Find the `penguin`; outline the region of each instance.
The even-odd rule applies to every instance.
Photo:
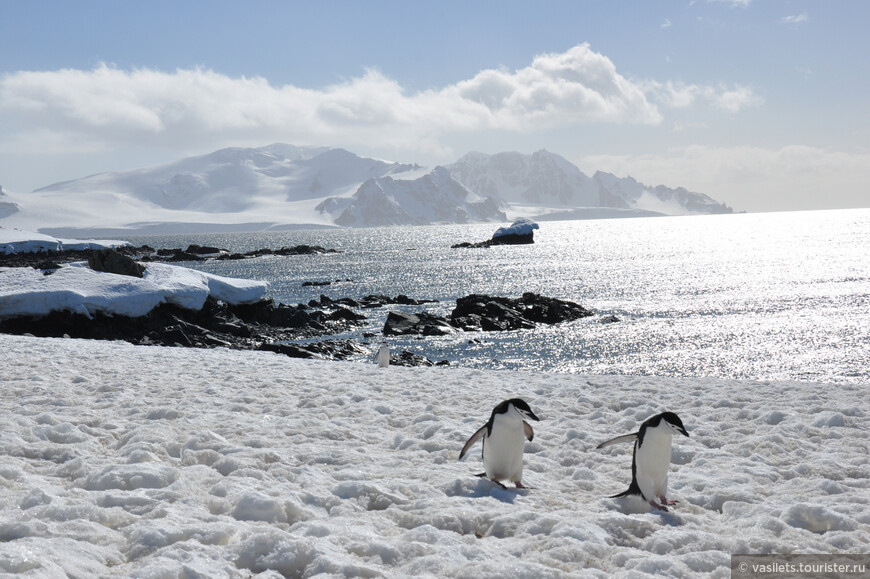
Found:
[[[485,472],[477,475],[482,478],[486,478],[504,487],[501,481],[512,481],[516,488],[527,489],[521,482],[523,467],[524,437],[532,442],[534,435],[533,429],[525,419],[539,421],[526,402],[518,398],[514,398],[502,402],[495,406],[488,421],[469,438],[460,452],[460,461],[477,440],[482,440],[482,454]]]
[[[387,343],[382,343],[376,355],[376,361],[379,367],[388,367],[390,363],[390,352],[389,347]]]
[[[627,490],[609,498],[619,498],[633,495],[641,497],[654,508],[667,512],[667,506],[675,505],[678,501],[666,499],[668,470],[671,459],[671,445],[674,432],[688,437],[689,435],[680,418],[674,412],[664,412],[648,419],[642,423],[638,432],[620,436],[607,441],[597,446],[597,450],[620,442],[634,442],[632,466],[632,482]]]

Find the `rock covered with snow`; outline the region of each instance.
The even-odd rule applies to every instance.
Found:
[[[534,230],[539,229],[539,225],[533,221],[527,218],[518,218],[509,226],[498,228],[490,239],[480,242],[461,242],[450,247],[455,248],[487,248],[496,245],[521,245],[534,243]]]
[[[59,268],[51,276],[30,267],[0,268],[0,319],[21,316],[45,315],[53,311],[67,311],[92,316],[95,312],[132,317],[143,316],[162,303],[170,303],[191,310],[200,310],[208,297],[234,304],[260,300],[269,286],[264,282],[228,278],[163,263],[149,263],[141,279],[124,275],[94,271],[81,262]]]
[[[534,230],[539,229],[539,225],[533,221],[527,218],[519,218],[513,222],[510,226],[498,228],[492,237],[492,244],[521,244],[534,243]]]

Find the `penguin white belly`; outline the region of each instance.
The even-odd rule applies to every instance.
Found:
[[[522,477],[525,438],[522,420],[511,418],[496,417],[492,429],[492,434],[484,440],[483,458],[487,478],[494,480],[520,481]]]
[[[667,494],[667,484],[668,474],[671,458],[671,435],[653,431],[646,434],[642,446],[637,449],[635,458],[636,464],[636,477],[638,485],[642,493],[647,500],[654,500]]]

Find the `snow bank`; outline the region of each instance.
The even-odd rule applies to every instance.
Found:
[[[264,282],[227,278],[172,265],[157,263],[148,263],[143,278],[93,271],[80,262],[61,268],[47,276],[33,268],[0,268],[0,319],[28,315],[45,315],[52,311],[70,311],[90,316],[96,312],[134,317],[145,315],[158,305],[165,302],[195,310],[200,309],[209,295],[219,300],[232,304],[252,302],[262,298],[269,285]]]
[[[129,245],[130,242],[114,240],[97,240],[59,239],[36,232],[0,227],[0,252],[7,254],[70,250],[101,249]]]
[[[291,359],[273,353],[132,346],[120,343],[0,335],[2,390],[0,398],[0,543],[0,573],[28,573],[35,576],[309,576],[319,573],[343,576],[434,576],[607,577],[616,576],[729,577],[730,553],[867,553],[870,546],[867,386],[498,372],[451,368],[407,368]],[[631,445],[593,450],[599,442],[636,428],[646,418],[665,409],[679,413],[692,437],[675,439],[669,496],[681,502],[668,514],[605,497],[625,489],[630,479]],[[527,448],[524,481],[533,491],[503,490],[473,476],[482,466],[478,451],[458,463],[459,449],[502,399],[522,396],[541,419]]]

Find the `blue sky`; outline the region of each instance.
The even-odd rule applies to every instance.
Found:
[[[708,194],[742,211],[870,207],[870,34],[870,3],[752,0],[473,2],[291,2],[151,2],[0,0],[0,186],[21,193],[58,181],[94,173],[163,163],[229,146],[261,146],[277,141],[301,145],[339,145],[359,154],[425,164],[449,163],[471,150],[486,152],[551,150],[591,173],[600,169],[655,185],[682,186]]]

